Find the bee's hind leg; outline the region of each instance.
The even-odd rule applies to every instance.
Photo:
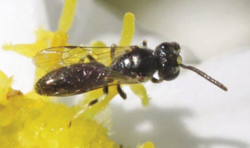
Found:
[[[73,121],[77,119],[80,115],[84,113],[85,110],[86,112],[87,107],[88,107],[92,106],[96,104],[105,98],[105,97],[108,93],[108,86],[104,86],[103,90],[104,94],[104,95],[99,98],[97,98],[91,101],[82,108],[81,110],[76,113],[69,123],[68,127],[71,127]]]
[[[106,94],[107,96],[108,92],[108,86],[105,86],[103,89],[104,94]]]
[[[120,96],[125,100],[126,100],[127,96],[126,94],[122,89],[120,85],[117,85],[117,90]]]
[[[68,125],[69,129],[71,127],[74,120],[75,120],[85,112],[88,107],[94,105],[100,101],[97,99],[99,98],[95,99],[91,101],[87,104],[80,110],[76,113],[70,121]]]

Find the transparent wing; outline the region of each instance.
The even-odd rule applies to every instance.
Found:
[[[114,48],[114,47],[97,47],[77,46],[62,46],[60,47],[52,47],[41,51],[37,53],[33,59],[34,62],[37,67],[45,69],[50,69],[50,70],[58,68],[63,66],[67,66],[76,63],[87,63],[90,61],[89,60],[86,55],[90,55],[97,60],[97,61],[102,63],[106,66],[110,64],[112,60],[111,57],[111,48]],[[127,46],[125,47],[116,47],[115,46],[114,52],[114,58],[116,58],[132,50],[131,47],[133,46]]]

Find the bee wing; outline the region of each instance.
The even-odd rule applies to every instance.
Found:
[[[93,90],[105,87],[106,86],[114,86],[120,84],[134,84],[141,83],[137,78],[133,78],[127,75],[111,69],[107,67],[98,67],[95,71],[91,73],[91,75],[97,75],[94,73],[99,73],[98,78],[95,79],[95,77],[95,76],[93,78],[93,79],[88,79],[87,81],[93,81],[93,80],[94,78],[97,82],[92,85],[88,85],[88,89],[82,92],[84,93]],[[102,77],[100,76],[101,74],[105,76]],[[88,82],[87,84],[89,84]]]
[[[108,74],[105,78],[105,79],[110,80],[112,80],[112,82],[108,82],[107,86],[108,84],[108,86],[120,84],[130,84],[141,83],[137,78],[133,78],[133,77],[127,75],[115,70],[113,70],[107,67],[101,67],[99,68],[101,72],[104,72]]]
[[[37,53],[33,59],[34,62],[36,66],[40,68],[52,70],[63,66],[66,66],[77,63],[87,63],[90,61],[89,60],[86,55],[90,55],[94,58],[99,62],[103,63],[104,65],[108,65],[112,62],[111,55],[111,47],[97,47],[77,46],[62,46],[60,47],[52,47],[41,51]],[[131,51],[131,46],[127,46],[125,47],[115,47],[115,51],[114,58],[115,58],[124,54],[127,52]]]

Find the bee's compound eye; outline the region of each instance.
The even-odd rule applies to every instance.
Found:
[[[161,44],[157,47],[157,50],[159,50],[163,51],[167,54],[173,54],[178,55],[180,52],[180,45],[178,43],[174,42],[165,42]]]
[[[171,43],[165,42],[163,43],[161,43],[158,47],[159,49],[166,50],[170,49],[171,45]]]
[[[159,77],[167,81],[173,80],[174,79],[179,75],[180,71],[180,67],[178,66],[170,66],[168,67],[164,67],[161,69],[159,69],[158,73]]]
[[[174,42],[172,42],[172,46],[173,46],[175,50],[179,50],[180,49],[180,45],[178,43]]]

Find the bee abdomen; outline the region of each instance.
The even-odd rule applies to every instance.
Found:
[[[41,78],[36,84],[35,89],[38,94],[50,96],[66,96],[80,94],[97,88],[98,87],[102,86],[107,83],[106,76],[110,73],[103,71],[99,71],[98,68],[103,67],[105,66],[100,63],[94,62],[90,63],[87,63],[75,64],[68,66],[62,67],[53,71],[50,72]]]

